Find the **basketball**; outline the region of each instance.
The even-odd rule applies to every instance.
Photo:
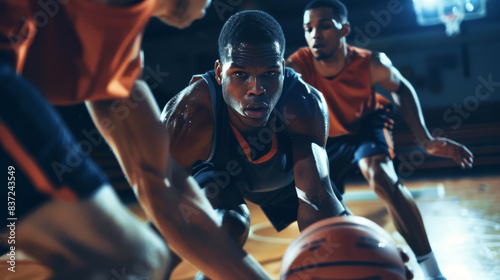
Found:
[[[388,233],[376,224],[365,218],[352,216],[331,218],[320,221],[306,228],[289,246],[284,255],[281,266],[280,279],[293,280],[319,279],[340,280],[356,279],[387,280],[405,280],[405,266],[398,249]]]

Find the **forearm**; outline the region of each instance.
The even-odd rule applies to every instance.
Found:
[[[114,101],[106,101],[88,102],[87,105],[95,123],[113,150],[119,161],[142,206],[164,236],[169,244],[180,256],[199,268],[213,279],[270,279],[259,265],[239,247],[234,244],[222,229],[215,212],[195,181],[183,171],[169,155],[169,139],[167,131],[159,118],[159,111],[152,95],[145,83],[137,83],[136,90],[128,100],[121,100],[118,107]],[[112,110],[124,106],[129,106],[127,110]]]
[[[400,102],[399,106],[399,110],[404,119],[412,131],[420,145],[423,145],[429,141],[432,137],[427,128],[425,122],[418,98],[414,89],[406,80],[402,79],[398,93]]]
[[[305,143],[301,143],[299,139],[296,139],[295,151],[294,155],[296,161],[294,166],[294,170],[297,196],[299,201],[299,207],[297,217],[299,228],[301,230],[318,221],[326,218],[338,216],[345,213],[345,209],[336,196],[332,188],[328,171],[328,158],[326,152],[323,147],[315,143],[309,143],[305,139]]]
[[[212,279],[271,279],[262,268],[251,256],[246,254],[241,247],[237,246],[222,229],[220,222],[208,201],[202,194],[193,178],[187,176],[178,168],[174,168],[172,176],[171,185],[163,178],[143,176],[145,180],[138,189],[138,195],[140,202],[168,242],[170,247],[183,258],[187,260],[202,271]]]
[[[318,221],[328,218],[342,215],[346,214],[345,210],[338,200],[334,197],[330,197],[316,202],[299,200],[299,205],[297,217],[298,226],[300,231],[301,231],[310,225]]]
[[[209,202],[201,191],[196,181],[183,170],[173,159],[169,156],[166,172],[160,172],[151,165],[145,164],[138,165],[128,162],[126,172],[129,178],[135,178],[130,181],[143,208],[164,237],[169,245],[181,258],[186,260],[198,268],[206,275],[212,279],[271,279],[259,264],[239,246],[230,239],[229,235],[221,228],[221,222]]]

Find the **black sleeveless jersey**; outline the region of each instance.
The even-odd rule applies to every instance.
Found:
[[[212,140],[212,146],[209,158],[205,161],[199,161],[193,165],[193,175],[198,181],[202,187],[206,187],[201,181],[209,181],[218,188],[233,187],[238,187],[243,196],[253,202],[261,205],[266,203],[260,200],[266,196],[258,195],[260,201],[252,201],[252,193],[263,193],[277,190],[294,184],[294,178],[291,137],[286,132],[282,109],[284,101],[299,80],[299,76],[290,68],[285,68],[282,93],[271,116],[268,122],[274,122],[273,130],[266,126],[261,129],[252,140],[246,142],[236,129],[231,126],[227,106],[223,99],[221,86],[217,83],[214,70],[201,75],[209,85],[214,116],[214,130]],[[258,155],[258,158],[252,159],[256,157],[247,154]]]

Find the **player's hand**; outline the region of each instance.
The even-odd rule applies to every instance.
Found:
[[[406,278],[409,280],[414,278],[414,275],[412,270],[405,264],[405,268]],[[405,251],[399,247],[398,248],[398,249],[400,253],[402,260],[403,258],[404,263],[407,263],[409,261],[409,257]]]
[[[468,168],[472,168],[473,162],[473,154],[463,145],[452,140],[446,138],[440,137],[436,137],[429,141],[424,144],[424,147],[428,153],[437,156],[443,157],[447,157],[453,159],[463,169]]]

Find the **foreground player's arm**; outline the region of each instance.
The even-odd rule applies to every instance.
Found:
[[[452,158],[455,162],[463,168],[467,167],[471,169],[473,161],[473,155],[466,147],[456,142],[446,138],[440,137],[432,137],[426,127],[419,101],[416,93],[413,87],[400,73],[392,64],[388,57],[382,53],[374,53],[372,57],[371,72],[372,85],[378,84],[387,91],[391,92],[402,115],[415,136],[418,142],[425,148],[428,153],[439,156]]]
[[[300,230],[322,219],[345,214],[345,210],[333,192],[329,175],[328,157],[324,148],[328,132],[328,109],[321,93],[303,82],[298,82],[288,95],[283,110],[287,129],[292,139],[295,181],[297,194],[299,201],[299,207],[297,219]]]
[[[221,224],[209,202],[202,194],[196,181],[181,168],[169,154],[169,139],[167,131],[160,120],[160,112],[152,94],[145,82],[137,81],[130,97],[124,100],[87,102],[87,106],[95,123],[112,148],[133,187],[142,206],[177,254],[193,264],[213,279],[270,279],[258,263],[233,242],[221,228]]]

